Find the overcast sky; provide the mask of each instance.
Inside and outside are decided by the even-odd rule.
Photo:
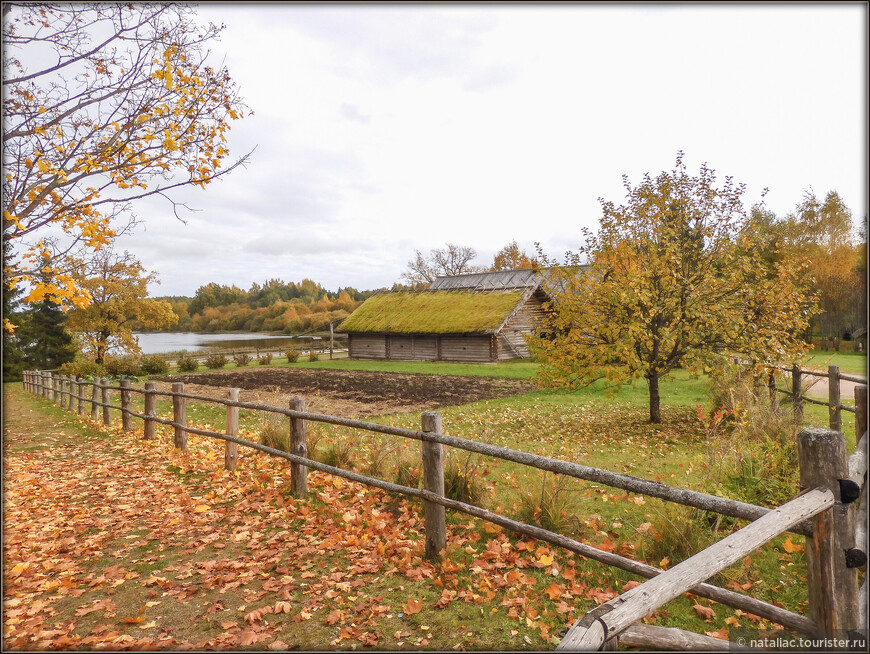
[[[480,4],[394,5],[201,4],[199,19],[227,26],[213,50],[215,64],[224,59],[254,115],[233,124],[229,145],[236,156],[255,148],[249,166],[184,197],[198,212],[186,214],[187,225],[175,220],[169,206],[155,199],[137,208],[145,227],[120,243],[162,279],[151,295],[190,295],[209,281],[249,288],[254,281],[313,279],[331,290],[350,285],[360,290],[392,286],[414,254],[451,242],[476,248],[479,264],[490,264],[494,252],[514,239],[532,255],[535,241],[556,258],[581,243],[581,227],[596,228],[601,212],[598,198],[623,202],[622,174],[636,184],[643,174],[672,170],[677,151],[683,149],[690,174],[697,174],[702,163],[746,185],[745,206],[758,202],[767,186],[766,206],[780,215],[790,212],[809,188],[821,198],[830,190],[838,191],[859,221],[867,214],[867,3],[802,5]]]

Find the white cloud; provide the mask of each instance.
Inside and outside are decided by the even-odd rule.
[[[388,286],[397,281],[414,249],[428,250],[450,241],[477,248],[481,263],[513,238],[530,253],[537,241],[555,258],[580,243],[581,227],[595,228],[600,213],[599,196],[621,203],[623,173],[636,183],[643,174],[670,170],[679,149],[691,171],[706,162],[719,174],[747,184],[747,207],[768,187],[767,205],[780,215],[790,211],[810,186],[820,195],[836,188],[858,218],[867,212],[867,6],[858,4],[780,5],[314,5],[244,3],[203,5],[199,16],[228,26],[213,55],[225,61],[255,115],[233,124],[229,143],[234,155],[254,150],[250,164],[202,191],[183,193],[180,199],[201,210],[178,222],[165,202],[148,202],[137,209],[149,228],[124,242],[164,279],[159,293],[190,294],[209,281],[247,286],[276,276],[289,281],[310,277],[330,288]]]

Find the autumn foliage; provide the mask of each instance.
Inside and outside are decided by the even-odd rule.
[[[585,232],[586,242],[561,265],[542,256],[543,265],[550,266],[551,310],[531,346],[544,363],[540,377],[544,385],[578,387],[602,379],[615,388],[642,377],[650,388],[650,422],[661,422],[659,380],[678,366],[701,372],[718,355],[744,356],[758,362],[793,360],[807,349],[801,337],[815,308],[800,260],[788,259],[768,264],[759,254],[759,236],[751,227],[740,201],[744,188],[728,179],[717,189],[714,171],[704,165],[697,176],[689,175],[679,153],[675,169],[653,178],[648,175],[635,187],[624,177],[626,205],[601,200],[603,212],[598,233]]]
[[[21,262],[6,271],[7,282],[29,284],[28,302],[48,299],[59,304],[84,307],[91,298],[65,264],[63,256],[72,252],[83,258],[107,246],[116,236],[136,222],[132,209],[137,199],[157,195],[171,200],[172,190],[185,186],[203,187],[241,162],[225,167],[229,153],[225,138],[231,122],[246,113],[227,70],[207,64],[207,44],[218,36],[221,27],[196,25],[193,8],[179,4],[66,4],[4,4],[3,245],[16,247]]]

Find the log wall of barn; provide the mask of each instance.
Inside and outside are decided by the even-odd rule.
[[[348,336],[349,357],[353,358],[366,359],[382,359],[386,358],[386,337],[382,334],[356,334],[350,333]]]
[[[388,335],[388,340],[387,357],[391,359],[402,360],[436,360],[438,356],[437,337],[424,335]]]
[[[486,335],[482,336],[472,335],[441,335],[440,340],[440,360],[453,361],[486,362],[495,360],[493,342],[493,337]]]

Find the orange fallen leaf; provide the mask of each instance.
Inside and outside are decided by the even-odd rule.
[[[409,599],[407,603],[403,607],[403,612],[407,615],[412,615],[418,613],[422,610],[422,604],[419,600],[413,599]]]
[[[800,553],[805,552],[805,548],[803,546],[795,544],[788,538],[784,542],[783,546],[786,552],[791,553]]]
[[[704,606],[699,604],[696,604],[692,607],[698,615],[700,617],[706,622],[711,622],[713,617],[715,617],[715,612],[712,608]]]

